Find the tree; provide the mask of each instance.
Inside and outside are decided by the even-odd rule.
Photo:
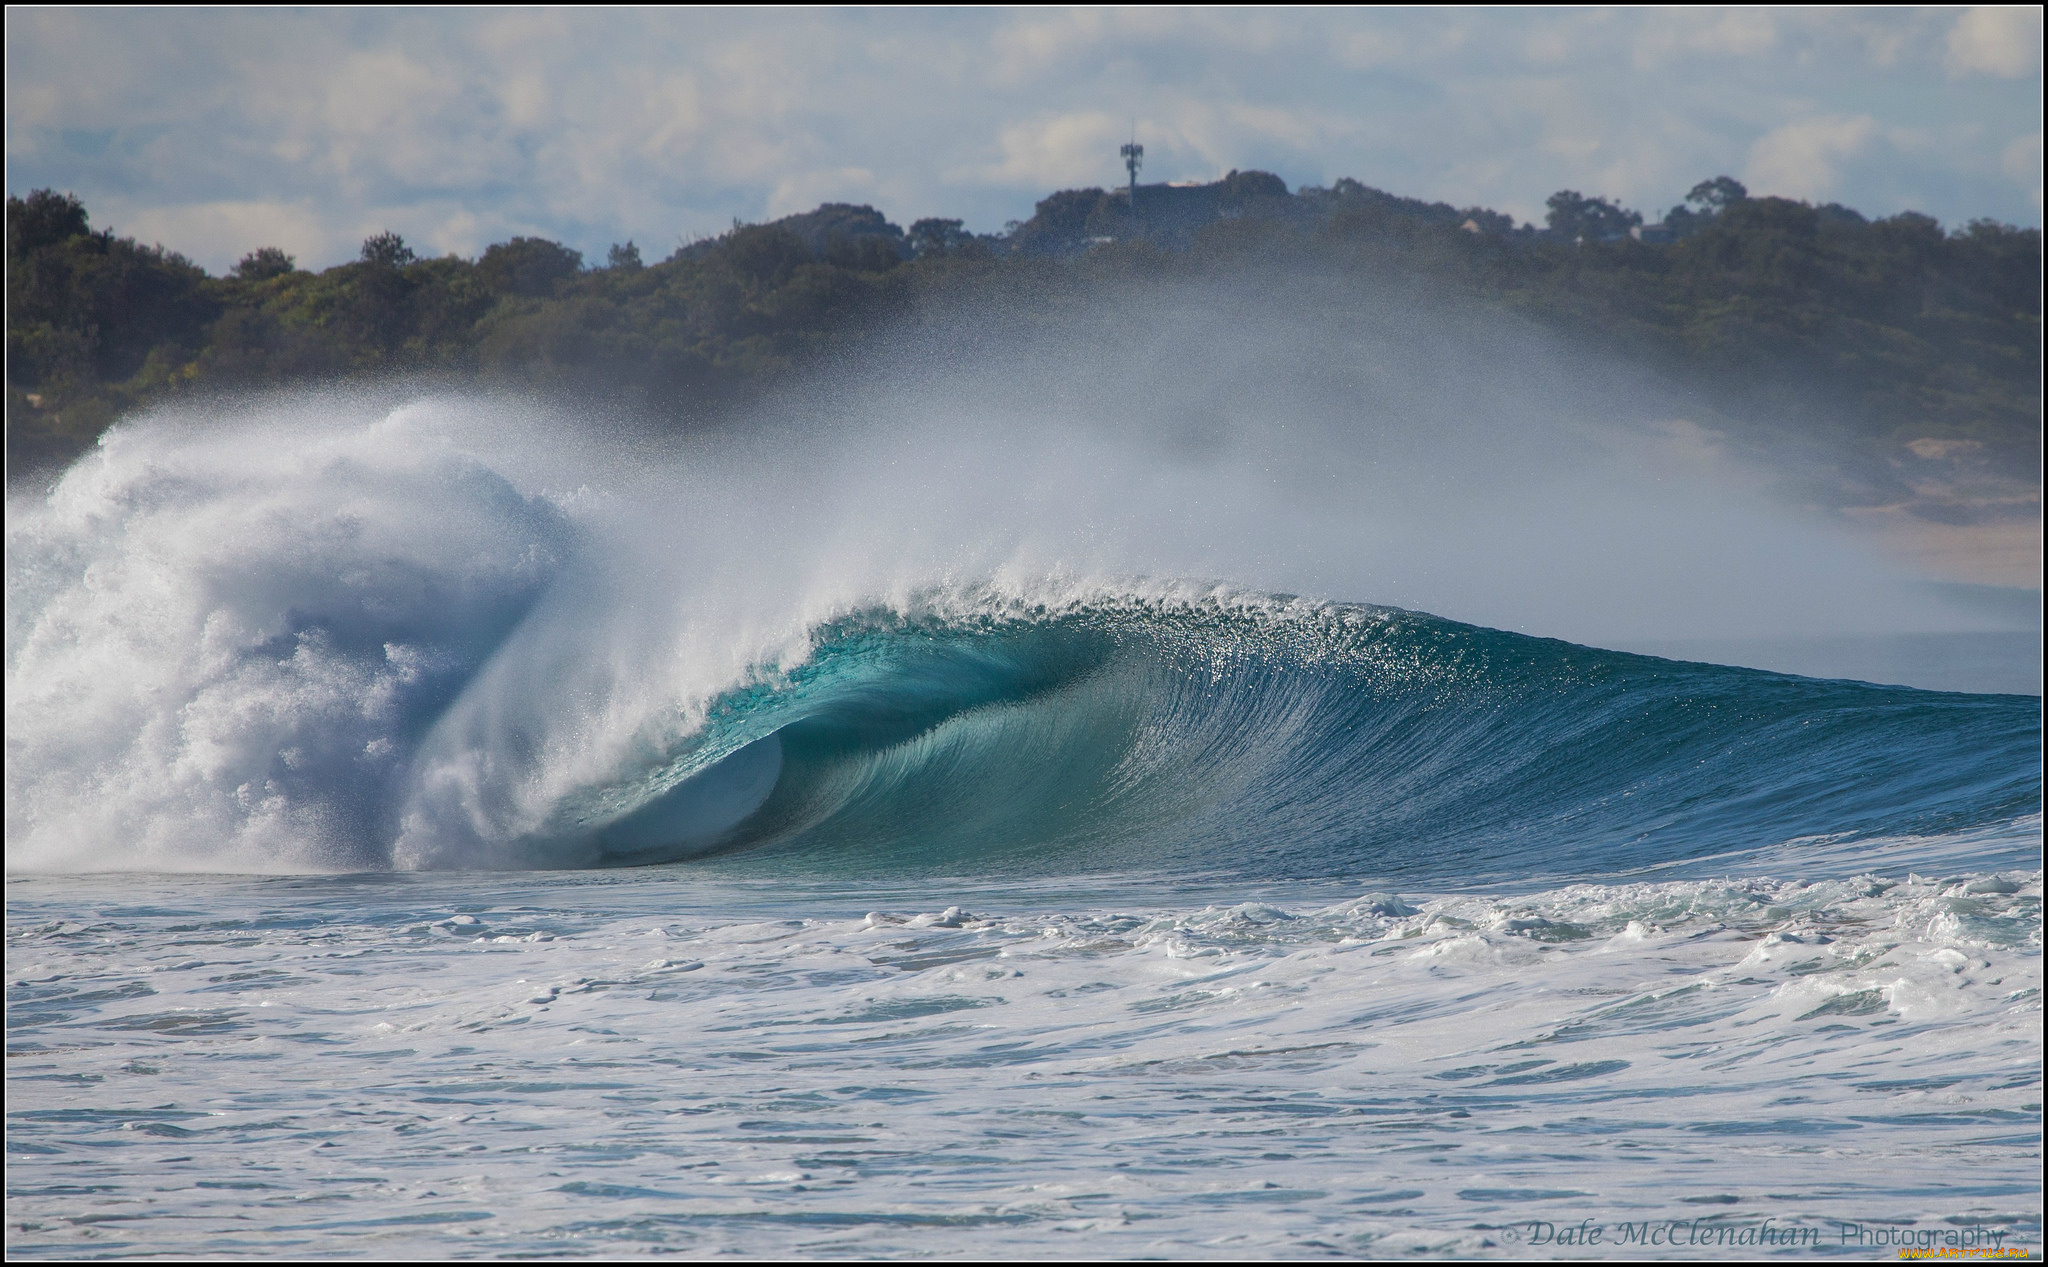
[[[1084,244],[1089,218],[1103,200],[1104,192],[1100,187],[1059,191],[1036,203],[1034,216],[1016,229],[1012,236],[1019,249],[1030,254],[1060,254],[1080,249]]]
[[[1257,170],[1244,171],[1232,170],[1218,183],[1222,185],[1220,201],[1225,206],[1240,208],[1258,201],[1284,199],[1290,195],[1284,179],[1271,173]]]
[[[784,217],[772,222],[772,226],[793,234],[815,255],[823,256],[834,239],[850,242],[873,238],[894,252],[906,246],[903,231],[872,206],[861,204],[827,203],[809,212]]]
[[[1704,229],[1718,215],[1729,207],[1748,199],[1746,187],[1730,177],[1724,175],[1699,182],[1690,190],[1683,203],[1673,206],[1664,216],[1664,224],[1676,240],[1683,240]],[[1843,207],[1842,211],[1851,216],[1857,215]]]
[[[153,356],[159,368],[182,366],[203,341],[206,327],[219,313],[215,296],[208,291],[204,272],[176,253],[103,232],[91,233],[85,209],[75,197],[38,189],[26,199],[7,199],[8,266],[6,281],[8,376],[11,384],[37,388],[37,395],[74,400],[102,382],[119,382],[139,375]]]
[[[971,237],[964,231],[964,220],[958,219],[924,218],[913,223],[909,232],[909,238],[915,255],[919,257],[936,254],[943,255],[958,247]]]
[[[478,270],[486,285],[497,291],[532,298],[544,298],[555,294],[559,283],[576,276],[581,269],[582,253],[542,238],[516,237],[509,241],[488,247],[478,261]]]
[[[635,243],[630,239],[622,245],[614,243],[609,249],[606,266],[611,269],[631,271],[641,269],[643,265],[641,254]]]
[[[1475,206],[1463,209],[1461,213],[1465,218],[1460,223],[1461,228],[1468,223],[1474,225],[1479,233],[1484,235],[1505,236],[1515,232],[1515,222],[1512,216],[1485,208]]]
[[[399,268],[414,262],[416,255],[399,234],[387,230],[364,240],[362,245],[360,257],[363,262],[385,268]]]
[[[721,238],[710,257],[743,283],[758,291],[768,291],[781,286],[800,268],[811,262],[811,252],[797,235],[784,228],[771,226],[740,226]]]
[[[87,213],[81,201],[72,194],[58,194],[48,188],[35,190],[25,199],[9,196],[6,201],[6,246],[8,259],[18,261],[39,248],[62,243],[74,237],[87,235],[90,231]]]
[[[278,247],[262,247],[242,258],[233,268],[233,275],[240,280],[251,282],[259,282],[296,271],[295,259]]]
[[[1606,241],[1628,236],[1630,230],[1643,222],[1640,213],[1625,209],[1605,198],[1587,198],[1575,191],[1562,189],[1548,198],[1546,222],[1553,233],[1574,241]]]
[[[818,254],[823,261],[836,267],[866,272],[887,271],[901,262],[902,257],[897,244],[872,235],[849,237],[833,234],[825,239]]]
[[[1559,190],[1547,199],[1546,224],[1552,232],[1568,239],[1576,240],[1582,237],[1584,232],[1584,209],[1588,201],[1584,196],[1573,190]]]
[[[1698,183],[1688,193],[1685,200],[1687,204],[1698,207],[1703,214],[1713,215],[1748,197],[1746,186],[1725,174]]]

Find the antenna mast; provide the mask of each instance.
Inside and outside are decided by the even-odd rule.
[[[1120,154],[1124,159],[1129,175],[1129,192],[1131,217],[1134,234],[1138,223],[1138,213],[1136,197],[1137,177],[1144,153],[1144,148],[1135,142],[1135,131],[1133,128],[1133,140],[1120,148]]]

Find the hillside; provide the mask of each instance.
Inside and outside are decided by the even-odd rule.
[[[903,231],[872,208],[837,204],[694,244],[654,264],[625,242],[599,264],[546,239],[514,238],[471,258],[420,258],[395,234],[368,239],[357,261],[311,273],[274,248],[255,249],[227,276],[213,277],[172,251],[94,229],[82,203],[47,190],[7,201],[7,458],[16,476],[69,460],[123,412],[173,396],[398,373],[550,393],[602,394],[681,428],[713,424],[772,386],[825,360],[858,359],[906,322],[974,311],[1010,323],[1052,322],[1137,280],[1307,271],[1371,293],[1395,287],[1511,313],[1648,366],[1696,394],[1727,426],[1829,449],[1853,472],[1836,501],[1911,500],[1932,518],[2039,513],[2041,233],[1981,220],[1953,231],[1912,212],[1874,221],[1846,208],[1750,197],[1727,177],[1705,182],[1654,226],[1613,203],[1560,191],[1542,230],[1491,211],[1406,200],[1351,181],[1291,191],[1268,173],[1235,173],[1208,186],[1139,186],[1135,218],[1127,190],[1061,190],[1000,236],[967,234],[958,221],[923,219]]]

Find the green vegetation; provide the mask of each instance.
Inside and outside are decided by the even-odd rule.
[[[743,226],[648,265],[632,242],[613,247],[601,268],[553,241],[518,237],[471,259],[421,259],[394,233],[365,241],[359,260],[313,274],[273,247],[253,251],[225,277],[211,277],[174,252],[93,230],[79,201],[47,190],[7,201],[8,459],[15,470],[69,460],[124,411],[182,394],[402,372],[525,390],[605,393],[685,427],[709,423],[806,365],[861,355],[920,313],[960,312],[962,300],[1002,312],[1004,322],[1048,322],[1135,277],[1181,278],[1308,270],[1371,288],[1419,286],[1447,301],[1502,308],[1645,362],[1697,391],[1712,410],[1765,427],[1802,429],[1882,463],[1921,439],[1961,441],[2008,477],[2031,481],[2040,456],[2041,233],[1981,220],[1953,233],[1912,212],[1873,222],[1846,208],[1750,197],[1728,177],[1705,182],[1656,226],[1608,201],[1564,190],[1550,200],[1549,228],[1537,231],[1494,212],[1400,199],[1351,181],[1291,192],[1268,173],[1236,173],[1208,187],[1140,186],[1135,218],[1127,190],[1062,190],[1002,236],[973,236],[957,220],[921,219],[906,233],[869,208],[834,204],[769,225]]]

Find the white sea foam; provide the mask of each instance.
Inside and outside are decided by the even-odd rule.
[[[2005,1243],[2039,1251],[2041,872],[1710,879],[1315,902],[1276,897],[1174,909],[1135,889],[1120,903],[1036,893],[880,890],[805,896],[666,870],[562,878],[543,892],[514,879],[35,879],[9,885],[11,1255],[206,1254],[270,1253],[894,1256],[1547,1254],[1526,1238],[1586,1220],[1610,1229],[1597,1254],[1694,1256],[1698,1248],[1623,1242],[1620,1225],[1810,1229],[1840,1251],[1839,1227],[1997,1230]],[[866,918],[820,907],[875,904]]]

